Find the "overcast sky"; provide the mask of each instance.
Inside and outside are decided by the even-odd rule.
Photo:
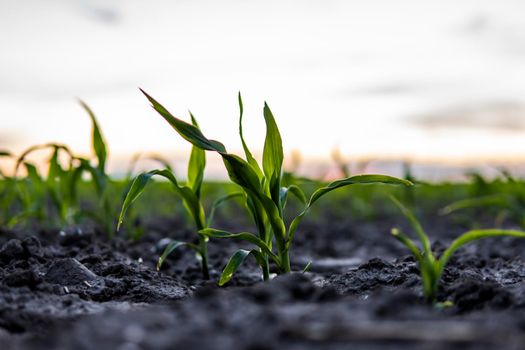
[[[0,147],[18,152],[32,144],[50,141],[65,142],[79,152],[89,152],[89,120],[76,101],[77,97],[86,101],[97,114],[113,155],[124,158],[137,151],[184,152],[189,148],[151,109],[137,87],[142,87],[174,113],[186,119],[188,108],[196,115],[205,134],[222,141],[232,150],[240,150],[237,132],[237,91],[244,95],[246,137],[252,149],[262,149],[264,127],[262,113],[263,102],[268,101],[280,127],[286,150],[298,149],[305,156],[329,156],[334,146],[350,157],[410,157],[422,159],[450,159],[518,157],[525,155],[525,1],[391,0],[347,1],[324,0],[276,1],[96,0],[0,0]]]

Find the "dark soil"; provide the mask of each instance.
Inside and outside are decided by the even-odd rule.
[[[297,244],[292,254],[292,267],[299,272],[309,261],[313,262],[308,273],[298,272],[278,277],[267,283],[260,282],[259,271],[253,262],[246,263],[227,287],[217,288],[216,282],[222,268],[232,252],[244,244],[227,241],[214,241],[210,243],[211,281],[203,281],[193,253],[181,250],[172,255],[159,273],[154,268],[165,237],[175,236],[179,239],[194,239],[194,234],[178,222],[159,222],[151,224],[144,238],[134,244],[120,239],[107,240],[103,235],[85,228],[56,232],[0,232],[0,349],[73,349],[122,350],[145,349],[439,349],[523,349],[525,344],[525,242],[511,239],[493,239],[480,242],[460,250],[451,261],[443,277],[440,299],[453,301],[453,307],[439,309],[429,306],[422,297],[417,265],[404,248],[388,234],[391,227],[402,222],[401,218],[383,217],[371,222],[356,222],[349,219],[305,221],[297,234]],[[461,227],[448,227],[440,220],[428,225],[437,252],[465,229]]]

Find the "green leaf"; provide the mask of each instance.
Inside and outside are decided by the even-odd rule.
[[[266,264],[264,258],[259,251],[255,250],[249,250],[239,249],[231,256],[227,264],[223,270],[218,283],[219,286],[223,286],[225,284],[230,281],[233,275],[242,264],[249,255],[254,256],[256,260],[261,267]]]
[[[413,184],[409,181],[385,175],[369,174],[371,175],[358,175],[332,182],[326,186],[318,189],[313,193],[303,211],[293,219],[288,231],[287,244],[288,248],[293,240],[296,229],[310,208],[319,198],[332,191],[341,187],[357,184],[376,184],[380,183],[385,184],[390,184],[412,186]]]
[[[173,173],[167,169],[161,170],[156,169],[139,175],[133,182],[125,198],[121,211],[117,228],[117,231],[119,229],[126,212],[131,205],[142,193],[145,187],[153,176],[157,175],[168,179],[174,186],[174,188],[183,200],[185,207],[193,218],[198,229],[204,228],[204,211],[200,202],[193,191],[188,187],[179,185]]]
[[[199,248],[195,245],[191,243],[178,241],[176,240],[171,240],[171,242],[167,245],[162,254],[159,258],[156,267],[157,271],[159,271],[167,257],[176,249],[183,246],[187,246],[194,250],[199,254],[203,254],[202,253]]]
[[[63,175],[64,171],[58,160],[59,154],[59,148],[55,148],[50,159],[48,163],[49,165],[47,179],[48,183],[54,182],[56,178],[61,178]]]
[[[259,179],[257,175],[253,169],[246,161],[239,157],[235,155],[227,153],[222,153],[221,155],[230,179],[235,183],[239,185],[244,189],[250,191],[254,193],[261,193],[262,191],[260,184]]]
[[[77,158],[77,161],[80,163],[76,170],[72,180],[70,186],[76,186],[78,182],[82,179],[82,174],[85,172],[90,174],[92,180],[95,186],[95,189],[99,197],[102,197],[105,191],[107,184],[108,179],[102,171],[97,167],[92,166],[88,159],[82,158]]]
[[[0,151],[0,157],[11,157],[12,155],[9,151],[1,150]]]
[[[243,104],[240,92],[238,94],[238,100],[240,113],[239,120],[239,133],[242,144],[248,164],[250,164],[255,172],[259,178],[259,179],[263,179],[263,174],[259,166],[259,165],[253,156],[246,143],[244,139],[243,132],[242,122],[243,116]]]
[[[411,239],[399,229],[395,228],[391,229],[391,234],[408,248],[412,253],[420,264],[423,259],[423,257],[419,249]]]
[[[260,202],[257,198],[252,195],[246,195],[246,205],[257,228],[258,234],[260,238],[267,243],[270,248],[271,246],[271,226],[269,225],[267,216],[265,211]]]
[[[320,188],[313,193],[309,201],[308,206],[309,207],[322,196],[330,192],[335,189],[345,186],[357,184],[389,184],[410,186],[414,185],[410,181],[386,175],[381,175],[371,174],[369,175],[358,175],[343,179],[332,182],[325,187]]]
[[[240,157],[225,153],[221,154],[231,180],[242,187],[250,197],[259,202],[266,213],[279,245],[280,244],[284,244],[285,227],[281,217],[279,209],[272,199],[265,195],[263,190],[260,185],[258,178],[252,167]]]
[[[199,233],[203,235],[207,236],[211,238],[235,238],[243,240],[251,243],[259,247],[266,254],[271,257],[274,261],[278,262],[279,258],[269,249],[265,242],[253,234],[248,232],[231,233],[227,231],[210,228],[207,228],[199,231]]]
[[[242,187],[247,193],[250,196],[258,201],[264,209],[266,213],[279,245],[283,245],[285,237],[285,227],[281,217],[279,208],[273,200],[264,194],[264,192],[259,183],[258,178],[252,167],[248,163],[238,156],[226,153],[221,153],[225,165],[231,180]]]
[[[420,240],[423,246],[423,250],[426,255],[432,255],[430,242],[428,237],[424,231],[420,223],[410,210],[404,206],[401,202],[391,195],[390,198],[395,205],[399,208],[402,213],[407,219]]]
[[[186,140],[198,147],[205,150],[221,152],[226,152],[224,145],[217,141],[210,140],[204,136],[198,127],[183,121],[175,117],[165,108],[143,90],[139,89],[148,99],[152,105],[153,108]]]
[[[32,208],[27,210],[26,210],[17,214],[13,216],[7,221],[6,226],[11,229],[13,228],[20,223],[25,221],[28,219],[36,217],[39,215],[38,210],[38,208]]]
[[[439,266],[438,271],[441,273],[450,258],[454,253],[458,249],[464,245],[474,241],[479,240],[485,238],[494,237],[509,236],[519,238],[525,238],[525,232],[521,231],[513,230],[489,229],[481,229],[479,230],[472,230],[467,232],[463,234],[452,242],[450,246],[446,249],[442,255],[439,260]]]
[[[88,114],[91,120],[92,124],[92,147],[95,154],[98,162],[97,166],[100,172],[105,174],[105,169],[107,157],[107,147],[97,120],[93,112],[87,104],[83,101],[79,99],[79,102],[82,107]]]
[[[263,152],[263,170],[267,179],[272,200],[280,207],[280,194],[282,165],[284,158],[281,136],[271,110],[265,102],[264,109],[264,116],[266,124],[266,135]]]
[[[456,201],[448,205],[440,210],[440,215],[447,215],[455,211],[464,209],[469,208],[479,207],[496,206],[507,206],[509,203],[509,198],[505,195],[498,194],[496,195],[492,195],[474,198],[470,198]]]
[[[200,192],[203,180],[204,172],[205,167],[206,163],[205,151],[202,149],[194,145],[192,148],[188,166],[188,187],[192,188],[198,198],[200,198]],[[198,124],[194,116],[190,113],[193,125],[198,128]]]
[[[50,148],[54,150],[58,149],[63,150],[71,159],[75,157],[74,156],[67,146],[61,144],[55,143],[47,143],[45,144],[35,145],[28,148],[20,155],[16,161],[14,176],[15,177],[17,176],[19,168],[24,162],[28,155],[36,151],[42,150],[48,148]]]
[[[43,185],[43,183],[42,179],[39,174],[37,168],[32,164],[28,162],[24,162],[23,164],[26,169],[27,175],[27,176],[30,180],[32,182],[35,184],[39,184]]]
[[[233,254],[230,258],[227,264],[223,270],[218,283],[219,286],[222,286],[228,282],[239,267],[250,253],[248,250],[240,249]]]
[[[302,272],[303,274],[309,271],[312,265],[312,261],[308,261],[308,262],[302,270]]]
[[[125,215],[129,208],[133,203],[142,193],[145,187],[153,175],[146,173],[142,173],[134,179],[125,197],[121,210],[117,226],[117,231],[119,231]]]

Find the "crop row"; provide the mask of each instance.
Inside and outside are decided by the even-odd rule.
[[[409,206],[413,207],[413,190],[415,181],[408,176],[404,179],[385,175],[369,174],[350,176],[328,183],[305,179],[283,170],[284,155],[281,135],[272,112],[266,102],[263,109],[266,131],[261,164],[255,159],[243,136],[243,103],[239,93],[239,134],[245,157],[228,152],[223,143],[210,139],[203,134],[194,116],[190,114],[191,123],[174,116],[156,100],[142,91],[158,114],[184,139],[192,145],[185,182],[180,180],[167,161],[158,156],[150,156],[163,167],[141,173],[133,178],[131,170],[123,186],[117,186],[106,170],[108,153],[106,143],[94,114],[86,104],[80,102],[92,121],[92,158],[76,156],[66,145],[54,143],[33,146],[17,157],[7,152],[0,152],[0,157],[12,158],[15,164],[13,175],[1,174],[0,226],[14,227],[32,222],[63,228],[74,226],[88,219],[98,224],[110,237],[125,224],[128,238],[139,238],[143,230],[132,223],[139,217],[133,205],[154,177],[160,177],[167,181],[178,196],[194,226],[195,240],[190,241],[170,240],[158,260],[158,270],[172,252],[183,247],[194,251],[200,262],[204,280],[209,278],[208,245],[210,239],[233,239],[242,241],[248,246],[233,253],[222,272],[218,284],[225,285],[244,261],[251,256],[259,266],[263,280],[271,279],[273,273],[282,274],[291,272],[290,254],[298,228],[312,206],[329,193],[339,188],[372,184],[398,185],[404,188],[404,203],[390,195],[392,202],[407,219],[420,242],[420,247],[399,228],[392,229],[392,235],[409,249],[419,264],[424,296],[432,303],[437,303],[437,293],[441,276],[452,254],[463,245],[487,237],[507,236],[525,238],[525,231],[497,229],[473,229],[461,235],[438,257],[432,252],[429,238]],[[478,196],[453,202],[442,210],[444,214],[469,210],[477,207],[500,208],[496,223],[506,215],[523,225],[522,183],[503,171],[507,182],[516,187],[508,193],[487,193],[486,187],[491,186],[480,177],[475,177],[474,184],[480,187]],[[231,182],[228,186],[229,191],[211,201],[203,195],[204,173],[206,165],[206,152],[215,152],[220,156]],[[232,200],[242,204],[252,221],[254,231],[232,232],[213,227],[214,214],[219,207]],[[31,153],[48,149],[51,155],[47,163],[47,174],[40,173],[37,166],[28,159]],[[97,203],[88,207],[79,195],[79,189],[92,187]],[[295,201],[291,214],[287,204],[291,200]],[[305,192],[305,181],[311,190]],[[132,163],[139,161],[137,156]]]

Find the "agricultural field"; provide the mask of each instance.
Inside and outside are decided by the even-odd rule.
[[[21,155],[3,151],[0,156],[14,164],[15,172],[0,174],[0,342],[2,349],[340,349],[523,349],[525,330],[525,182],[502,170],[499,176],[491,180],[474,173],[466,183],[427,183],[412,176],[408,170],[402,178],[376,174],[346,174],[332,182],[302,177],[283,169],[282,136],[270,107],[265,104],[262,113],[266,125],[263,160],[256,160],[243,136],[243,101],[239,94],[239,135],[245,153],[230,154],[223,143],[206,138],[193,114],[183,120],[172,115],[160,102],[144,92],[146,99],[177,136],[193,144],[185,175],[173,170],[167,160],[151,155],[158,167],[142,173],[131,172],[123,179],[115,179],[107,172],[108,144],[92,110],[81,102],[91,121],[92,158],[79,157],[66,145],[55,143],[33,146]],[[220,154],[230,181],[218,182],[205,179],[204,172],[208,152]],[[32,152],[44,152],[48,158],[44,171],[31,162]]]

